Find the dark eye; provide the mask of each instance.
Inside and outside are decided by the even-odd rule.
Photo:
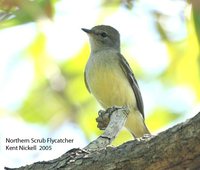
[[[103,32],[102,31],[101,35],[103,38],[107,37],[107,33]]]

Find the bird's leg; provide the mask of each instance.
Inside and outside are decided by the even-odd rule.
[[[101,130],[105,130],[108,125],[110,121],[110,117],[113,112],[119,109],[123,108],[124,107],[114,106],[110,108],[109,108],[104,111],[105,110],[100,110],[98,113],[99,116],[96,118],[97,123],[98,123],[97,127]]]

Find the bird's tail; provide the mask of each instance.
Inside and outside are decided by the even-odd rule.
[[[128,118],[126,122],[125,126],[130,132],[134,137],[134,138],[138,138],[142,137],[146,134],[150,135],[150,132],[145,124],[144,120],[140,112],[138,111],[133,111],[135,112],[130,112],[128,116]]]

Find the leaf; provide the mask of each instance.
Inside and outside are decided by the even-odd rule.
[[[146,120],[147,127],[149,128],[150,132],[153,132],[158,130],[164,127],[170,123],[171,122],[177,119],[178,118],[180,118],[181,114],[173,113],[169,110],[167,108],[157,107],[158,108],[154,108],[156,109],[151,112],[153,113],[149,115]]]
[[[2,10],[1,14],[12,16],[13,17],[8,17],[1,19],[0,28],[1,29],[23,24],[37,21],[42,18],[47,18],[52,19],[54,15],[54,7],[56,0],[33,0],[35,1],[27,0],[1,0],[0,3],[0,9]]]

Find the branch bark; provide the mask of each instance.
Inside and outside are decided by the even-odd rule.
[[[127,119],[128,111],[129,113],[128,108],[124,107],[116,109],[113,113],[108,113],[111,115],[110,120],[110,121],[103,134],[86,146],[84,149],[90,152],[92,152],[100,150],[105,148],[115,139],[117,135],[124,126],[125,123]]]
[[[67,152],[60,157],[56,159],[50,161],[44,162],[38,162],[24,167],[16,168],[16,170],[33,169],[38,169],[36,170],[45,169],[65,169],[69,170],[73,169],[80,170],[91,170],[102,169],[111,170],[115,169],[154,170],[168,170],[166,169],[175,170],[179,170],[186,169],[193,170],[200,169],[200,112],[196,116],[191,119],[177,125],[167,130],[152,138],[145,140],[140,141],[136,140],[127,142],[117,147],[108,147],[102,150],[93,152],[89,152],[79,149],[73,149]]]

